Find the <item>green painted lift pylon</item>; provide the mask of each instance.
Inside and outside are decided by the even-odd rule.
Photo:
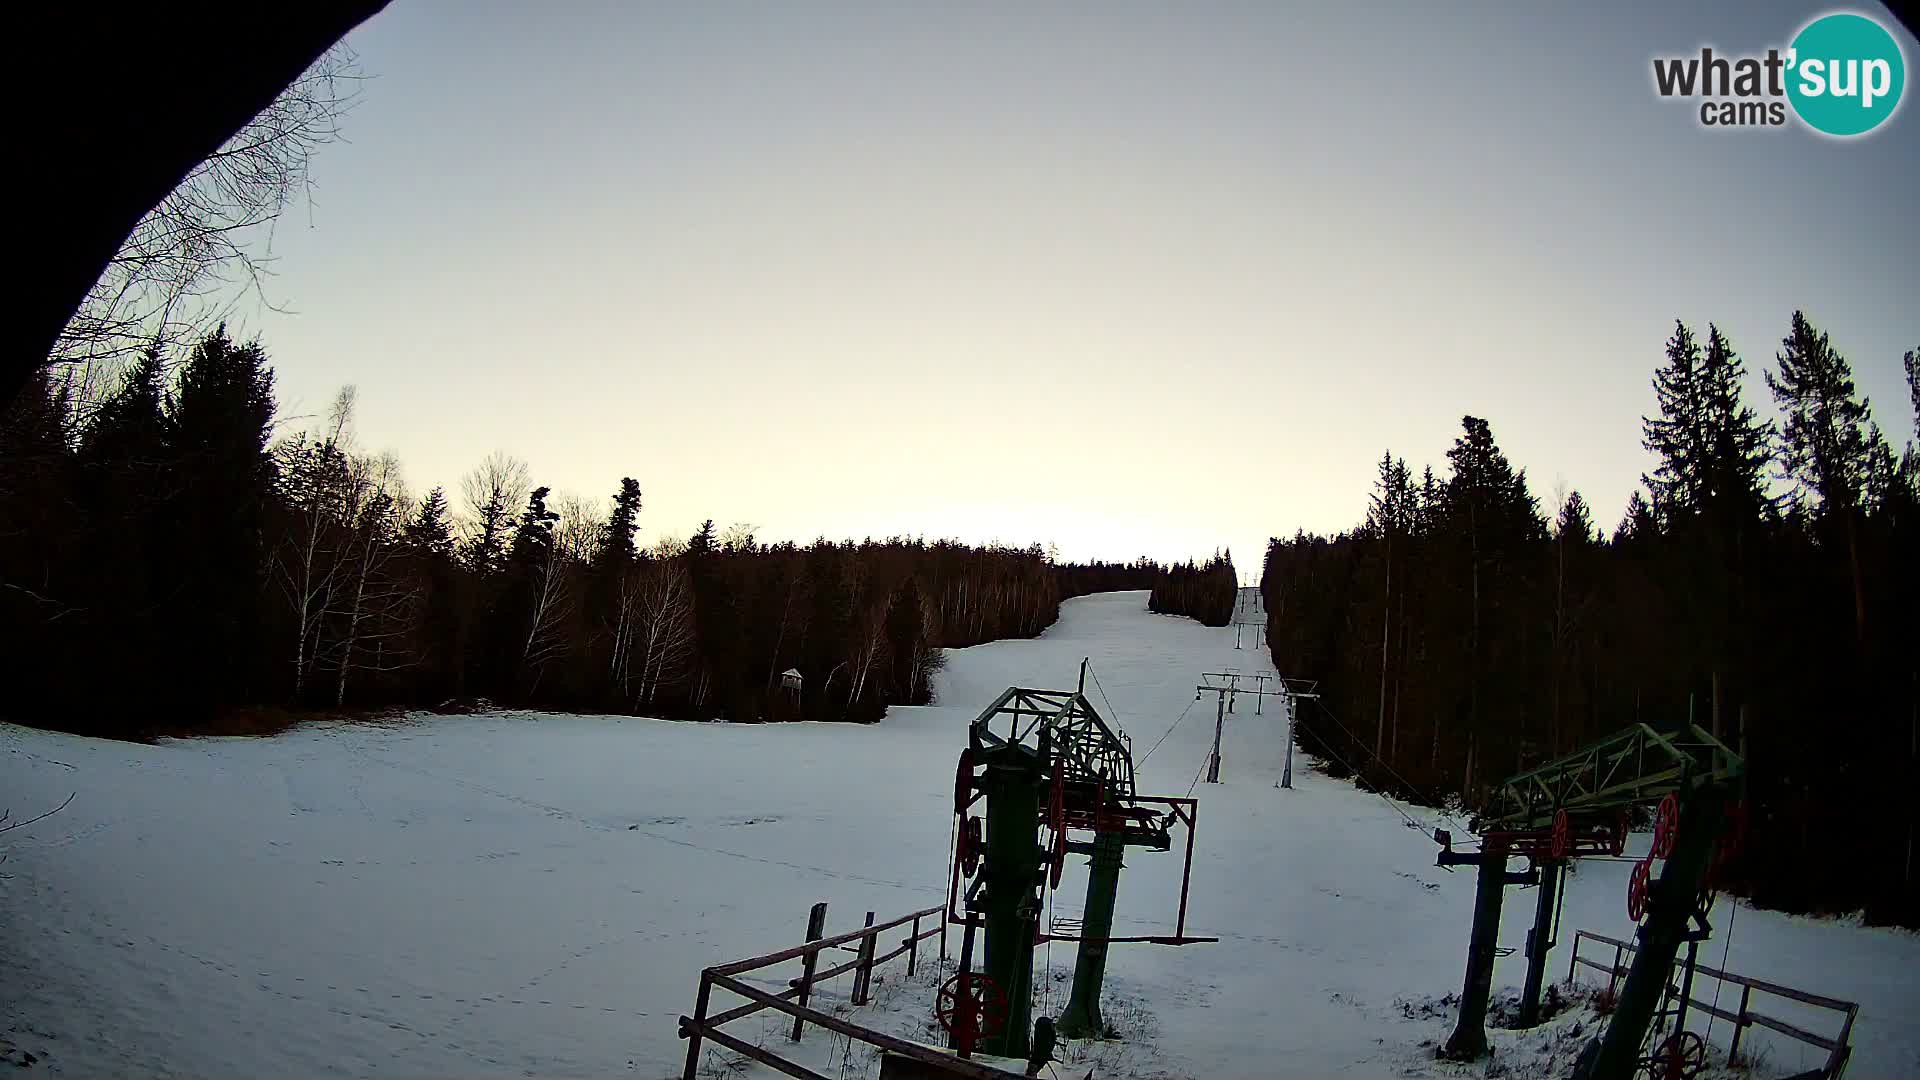
[[[976,750],[976,760],[986,768],[980,784],[986,796],[986,831],[980,904],[985,934],[983,971],[1006,994],[1007,1014],[998,1029],[981,1038],[979,1047],[984,1053],[1020,1058],[1027,1056],[1031,1011],[1029,982],[1039,914],[1040,851],[1035,831],[1044,779],[1044,760],[1038,748],[1010,742]]]
[[[1219,939],[1185,934],[1185,922],[1198,802],[1190,798],[1138,796],[1130,746],[1100,715],[1082,692],[1010,687],[985,708],[969,727],[969,747],[962,755],[955,794],[962,841],[969,835],[966,814],[985,797],[984,858],[962,888],[966,860],[956,859],[950,885],[947,920],[965,925],[961,969],[967,972],[975,930],[986,932],[982,972],[1003,993],[1008,1007],[1003,1021],[977,1043],[981,1052],[1024,1058],[1029,1048],[1032,953],[1040,940],[1077,940],[1081,945],[1073,996],[1090,1027],[1099,1027],[1099,998],[1108,946],[1116,941],[1180,945]],[[1110,932],[1124,847],[1137,846],[1164,851],[1171,847],[1170,827],[1185,824],[1188,844],[1174,934],[1113,938]],[[1081,935],[1065,938],[1040,928],[1042,883],[1047,871],[1057,872],[1067,850],[1094,854],[1095,868]],[[1040,825],[1049,826],[1060,858],[1038,844]],[[1066,844],[1068,830],[1095,834],[1092,843]]]
[[[1699,903],[1702,880],[1707,871],[1722,827],[1729,790],[1722,784],[1704,784],[1682,795],[1680,803],[1680,824],[1674,847],[1649,895],[1647,916],[1637,931],[1638,947],[1590,1072],[1581,1074],[1589,1080],[1628,1080],[1638,1070],[1642,1044],[1670,977],[1680,944],[1687,938],[1687,925]]]
[[[1478,863],[1481,870],[1459,1022],[1442,1053],[1465,1060],[1485,1052],[1485,1022],[1502,886],[1515,880],[1503,870],[1507,851],[1526,854],[1542,869],[1561,858],[1552,848],[1552,824],[1561,812],[1588,818],[1675,794],[1681,807],[1678,840],[1655,889],[1656,899],[1638,933],[1642,942],[1596,1055],[1583,1058],[1583,1080],[1629,1080],[1638,1065],[1641,1047],[1695,907],[1718,840],[1726,802],[1745,775],[1742,759],[1698,725],[1688,723],[1668,732],[1637,723],[1562,758],[1504,781],[1496,790],[1478,825],[1485,851],[1498,847],[1500,870],[1496,874],[1480,856],[1441,852],[1440,866]],[[1533,969],[1544,964],[1551,897],[1541,896],[1529,950],[1528,996],[1522,1003],[1522,1015],[1538,1016],[1541,976]],[[1600,854],[1604,832],[1579,831],[1568,854]]]
[[[1125,835],[1117,829],[1098,830],[1091,848],[1091,865],[1082,926],[1082,941],[1079,946],[1069,1001],[1057,1024],[1057,1030],[1069,1039],[1104,1036],[1105,1024],[1099,1008],[1120,872],[1124,861]]]

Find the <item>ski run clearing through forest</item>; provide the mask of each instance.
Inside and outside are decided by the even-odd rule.
[[[1006,686],[1072,687],[1082,655],[1093,660],[1088,696],[1131,734],[1138,755],[1187,715],[1139,769],[1142,793],[1184,795],[1198,775],[1212,734],[1214,696],[1194,702],[1202,671],[1270,672],[1262,650],[1233,648],[1233,631],[1145,613],[1143,592],[1072,599],[1044,637],[950,651],[933,707],[897,707],[878,725],[730,725],[525,713],[302,727],[277,737],[124,744],[0,727],[0,788],[16,822],[75,796],[61,813],[6,835],[0,881],[0,1047],[26,1074],[74,1077],[674,1077],[685,1058],[675,1021],[691,1009],[701,967],[798,943],[812,902],[829,901],[829,934],[940,902],[945,894],[954,764],[974,715]],[[1434,867],[1435,845],[1405,820],[1463,828],[1424,808],[1398,806],[1298,764],[1294,791],[1277,789],[1283,742],[1280,713],[1243,697],[1226,723],[1222,785],[1202,785],[1188,931],[1220,936],[1219,944],[1114,946],[1105,1005],[1122,1041],[1068,1044],[1054,1077],[1562,1076],[1595,1017],[1574,1008],[1533,1033],[1494,1031],[1494,1067],[1437,1064],[1463,970],[1474,877]],[[1860,1003],[1851,1078],[1920,1076],[1920,936],[1742,908],[1733,917],[1723,896],[1703,962]],[[1563,981],[1574,928],[1626,938],[1625,862],[1585,861],[1570,879],[1551,977]],[[1175,851],[1129,851],[1116,932],[1170,933],[1182,867]],[[910,981],[900,959],[879,970],[873,1004],[850,1012],[862,1023],[930,1041],[935,964]],[[796,1048],[766,1012],[728,1029],[834,1075],[875,1075],[871,1050],[814,1028]],[[1506,899],[1496,997],[1519,985],[1533,893],[1515,888]],[[1752,1028],[1763,1077],[1819,1065],[1820,1052]],[[1061,1007],[1074,949],[1042,946],[1037,1016]],[[1077,917],[1086,860],[1072,860],[1052,915]],[[708,1075],[773,1075],[717,1049],[704,1058]],[[848,1009],[846,976],[816,993],[822,1007]],[[1780,1007],[1774,1014],[1807,1027],[1831,1022]],[[1723,1062],[1727,1024],[1712,1033]]]

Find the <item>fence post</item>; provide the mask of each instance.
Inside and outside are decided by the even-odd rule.
[[[813,976],[816,969],[818,950],[805,954],[797,1004],[805,1007],[808,1003]],[[810,912],[805,940],[810,943],[819,940],[823,935],[827,906],[823,900],[813,905]],[[790,1036],[790,1040],[797,1041],[801,1039],[804,1021],[801,1017],[795,1016]]]
[[[908,962],[906,974],[910,977],[914,975],[916,970],[918,943],[920,936],[920,917],[916,915],[912,922],[911,936],[908,943]]]
[[[1729,1052],[1730,1067],[1738,1055],[1741,1039],[1748,1024],[1748,1010],[1752,987],[1748,985],[1743,985],[1736,1021],[1735,1031],[1731,1041]]]
[[[870,931],[862,937],[860,944],[852,997],[852,1005],[862,1006],[868,1003],[869,989],[874,956],[876,934]],[[864,926],[871,928],[875,920],[875,912],[867,911]]]
[[[1578,953],[1582,932],[1576,931],[1572,944],[1567,981],[1570,988],[1575,978]]]
[[[1609,974],[1609,994],[1615,992],[1621,964],[1623,957],[1623,951],[1621,947],[1616,945],[1616,953],[1614,962]]]
[[[693,1016],[694,1026],[688,1036],[689,1043],[683,1075],[683,1080],[695,1080],[702,1042],[702,1030],[706,1019],[712,984],[710,971],[703,970],[700,982]]]

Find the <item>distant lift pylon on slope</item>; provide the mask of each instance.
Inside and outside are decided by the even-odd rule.
[[[969,745],[960,756],[955,786],[956,848],[946,917],[964,926],[959,971],[942,991],[943,1019],[953,1047],[964,1057],[975,1051],[1024,1058],[1029,1048],[1033,956],[1036,944],[1048,940],[1079,941],[1072,992],[1057,1025],[1061,1036],[1084,1037],[1103,1030],[1099,1004],[1107,949],[1112,943],[1135,942],[1175,945],[1218,940],[1184,933],[1197,799],[1137,795],[1131,749],[1084,696],[1084,663],[1080,691],[1008,688],[969,727]],[[1112,936],[1113,906],[1126,847],[1169,851],[1176,824],[1188,833],[1179,909],[1172,935]],[[1046,892],[1058,886],[1068,853],[1092,857],[1084,915],[1079,926],[1041,926]],[[973,968],[976,931],[985,934],[980,969]],[[984,800],[984,819],[969,813]]]

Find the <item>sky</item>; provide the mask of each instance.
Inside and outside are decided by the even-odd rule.
[[[314,422],[343,383],[357,386],[360,443],[397,452],[415,489],[457,482],[494,449],[526,459],[536,483],[600,499],[634,475],[645,493],[641,541],[689,534],[704,518],[754,524],[762,540],[904,535],[1057,545],[1063,559],[1195,558],[1229,547],[1244,578],[1255,578],[1267,537],[1357,524],[1383,451],[1438,468],[1464,414],[1483,416],[1545,504],[1577,488],[1610,529],[1649,460],[1639,443],[1652,375],[1675,319],[1718,324],[1748,361],[1752,403],[1773,411],[1761,380],[1797,307],[1832,335],[1896,445],[1913,433],[1899,357],[1920,343],[1920,117],[1911,103],[1864,139],[1828,140],[1797,126],[1716,132],[1652,89],[1651,57],[1780,47],[1825,6],[1775,3],[1562,5],[1033,4],[485,4],[397,0],[348,38],[368,79],[344,134],[313,163],[314,195],[276,230],[270,299],[241,320],[274,357],[285,431]],[[1920,46],[1875,4],[1863,6],[1896,32],[1911,65]]]

